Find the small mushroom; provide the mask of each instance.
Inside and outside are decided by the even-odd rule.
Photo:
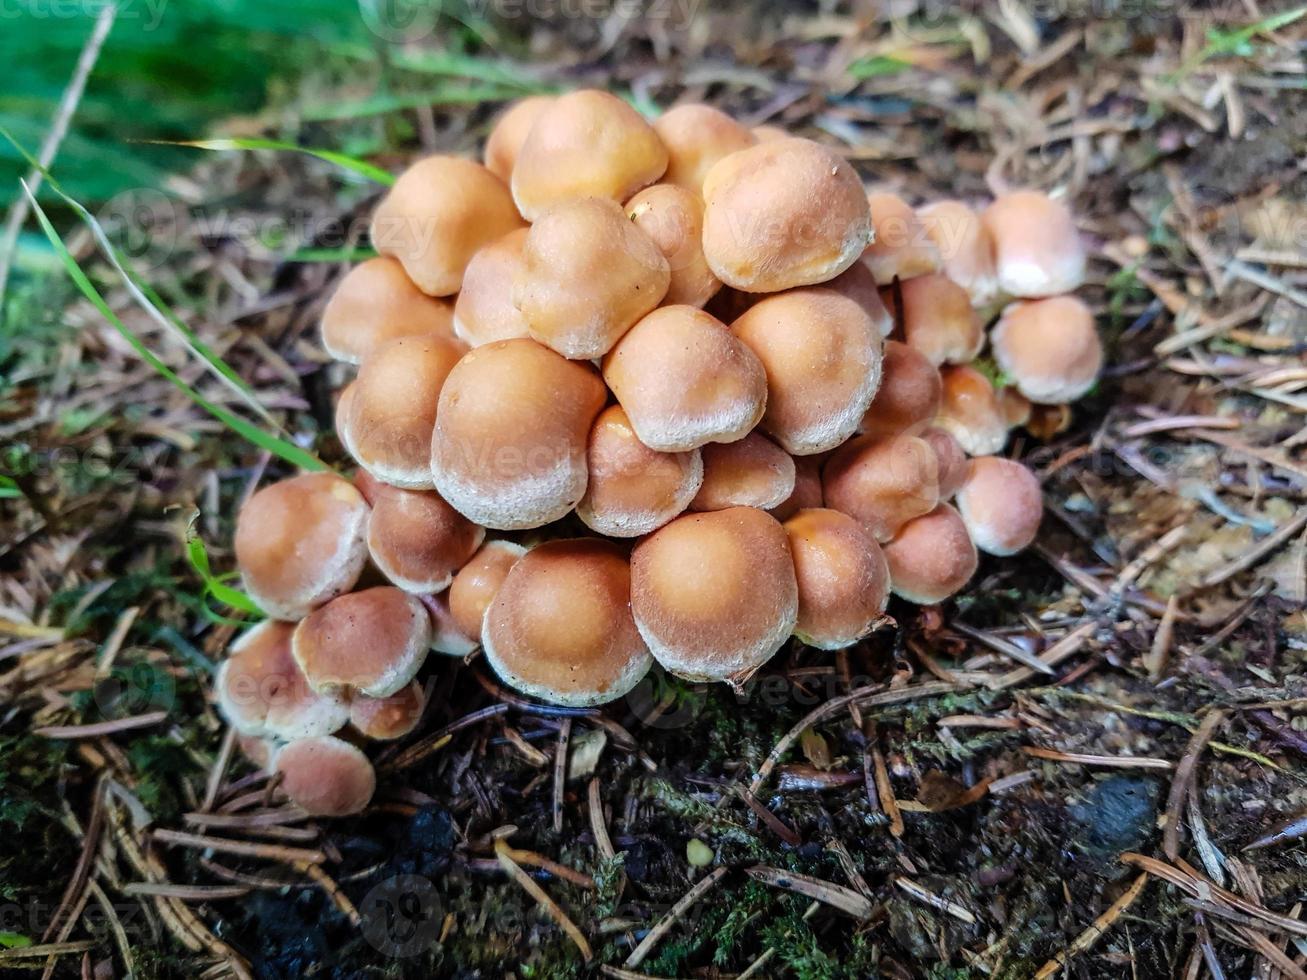
[[[1043,404],[1059,404],[1073,401],[1083,396],[1095,383],[1103,362],[1103,350],[1092,312],[1084,302],[1073,296],[1057,296],[1047,299],[1017,302],[1007,307],[990,335],[995,359],[1002,371],[1012,379],[1019,392],[1030,401]]]
[[[491,540],[485,542],[477,553],[455,576],[448,593],[448,605],[453,622],[462,634],[473,639],[473,645],[479,642],[485,614],[512,566],[526,553],[526,548],[516,543],[504,540]]]
[[[329,735],[292,741],[277,751],[273,761],[273,769],[281,778],[279,787],[293,803],[312,816],[337,817],[355,814],[365,809],[375,792],[376,778],[372,764],[361,750],[343,739]]]
[[[855,437],[831,455],[823,471],[823,494],[827,507],[840,511],[858,520],[880,542],[889,541],[907,521],[933,510],[939,500],[939,473],[937,456],[929,444],[917,436],[897,435],[883,439],[867,436]]]
[[[450,296],[459,291],[466,266],[475,252],[523,224],[506,186],[498,177],[476,162],[450,156],[433,156],[418,161],[401,174],[379,205],[371,223],[371,241],[380,253],[398,258],[409,277],[421,291],[433,296]]]
[[[940,268],[941,260],[937,248],[914,210],[896,194],[885,192],[873,192],[867,196],[874,229],[874,238],[863,253],[862,261],[868,266],[878,284],[887,285],[895,278],[905,280],[935,272]]]
[[[629,219],[655,243],[667,261],[670,269],[670,285],[662,301],[666,305],[681,304],[702,307],[720,290],[721,284],[710,268],[703,253],[702,238],[704,204],[699,195],[674,184],[660,183],[642,190],[626,202],[625,210]]]
[[[1039,191],[1023,190],[1004,194],[991,203],[982,214],[982,220],[993,241],[997,282],[1002,292],[1015,297],[1039,298],[1073,291],[1083,283],[1086,260],[1085,249],[1071,213],[1064,204]]]
[[[938,465],[939,483],[939,499],[943,502],[953,498],[967,476],[969,460],[961,446],[949,432],[935,424],[927,427],[920,433],[920,437],[929,444],[935,453]]]
[[[926,356],[916,349],[902,342],[890,339],[885,342],[880,385],[859,426],[862,433],[881,439],[902,433],[916,435],[935,418],[941,405],[942,383],[939,372]]]
[[[1015,388],[1009,385],[998,389],[996,393],[1001,414],[1009,428],[1018,428],[1026,425],[1030,422],[1034,408],[1032,402],[1023,395]]]
[[[368,544],[372,561],[387,579],[407,592],[427,594],[441,591],[449,585],[455,572],[471,558],[483,541],[486,529],[467,520],[434,491],[414,491],[382,486],[373,501],[368,533]]]
[[[798,591],[788,539],[781,525],[760,509],[738,507],[714,512],[683,515],[644,539],[634,550],[631,561],[631,606],[637,626],[655,659],[666,669],[686,679],[742,684],[783,645],[794,629],[798,608]]]
[[[369,508],[362,495],[348,481],[329,473],[310,473],[281,481],[258,490],[244,505],[237,516],[234,549],[245,590],[269,617],[295,621],[329,600],[353,588],[367,561],[366,532]]]
[[[861,262],[856,262],[839,275],[822,284],[822,288],[835,291],[857,303],[872,319],[881,337],[886,339],[892,334],[894,327],[894,320],[881,297],[880,289],[867,266]],[[759,298],[751,294],[739,294],[746,297]]]
[[[320,326],[323,347],[333,359],[356,365],[374,350],[389,341],[402,336],[423,336],[452,337],[453,315],[448,301],[430,296],[418,289],[407,276],[401,263],[392,257],[382,256],[365,261],[351,270],[339,283],[323,311]]]
[[[953,435],[965,452],[971,455],[990,455],[1000,452],[1007,441],[1008,427],[993,386],[985,375],[970,365],[949,365],[941,370],[942,400],[936,423]]]
[[[822,649],[840,649],[851,645],[868,634],[883,615],[889,596],[889,573],[881,548],[872,535],[855,519],[834,509],[802,509],[785,523],[796,574],[799,602],[795,634],[804,644]]]
[[[716,511],[739,506],[767,509],[781,505],[794,492],[796,471],[794,459],[774,443],[756,431],[732,443],[712,443],[702,447],[703,478],[701,487],[689,506],[692,511]]]
[[[969,534],[978,549],[992,555],[1003,556],[1012,555],[1028,546],[1035,539],[1043,514],[1043,498],[1038,479],[1027,467],[1018,462],[1001,457],[987,456],[971,460],[966,478],[957,494],[956,505]]]
[[[898,295],[893,287],[882,290],[882,297],[888,309],[902,325],[902,340],[922,353],[936,368],[944,364],[964,364],[973,360],[984,345],[983,325],[963,288],[941,274],[929,274],[899,283]],[[901,295],[903,307],[900,318],[895,296]]]
[[[350,457],[354,457],[354,450],[349,440],[349,421],[356,386],[355,381],[351,380],[339,392],[333,416],[333,423],[337,438]]]
[[[942,503],[929,513],[909,521],[883,549],[889,570],[892,593],[911,602],[926,605],[941,602],[960,591],[975,573],[978,562],[976,549],[958,512],[948,504]]]
[[[823,507],[824,503],[821,476],[821,467],[825,460],[824,456],[802,456],[793,458],[795,469],[795,479],[793,492],[780,504],[768,509],[768,513],[779,521],[786,521],[800,510]]]
[[[482,248],[473,255],[466,269],[462,287],[453,307],[452,328],[456,336],[471,347],[476,347],[493,341],[529,337],[527,320],[513,302],[511,285],[519,274],[523,264],[522,254],[528,230],[520,227]]]
[[[551,540],[530,550],[512,566],[485,615],[481,636],[485,658],[499,676],[516,689],[550,703],[583,707],[608,702],[628,693],[646,675],[651,663],[649,652],[634,623],[631,611],[631,571],[622,549],[614,543],[596,539]]]
[[[998,294],[993,241],[979,214],[961,201],[943,200],[918,208],[917,214],[927,235],[939,251],[942,273],[966,291],[974,307],[988,307]]]
[[[425,659],[431,639],[431,621],[421,600],[397,588],[382,586],[342,595],[313,612],[298,624],[292,636],[292,655],[314,691],[357,691],[372,697],[386,697],[399,691],[415,676]]]
[[[349,721],[353,728],[367,738],[377,740],[392,740],[400,738],[412,732],[420,721],[425,705],[423,686],[415,679],[392,695],[382,698],[374,698],[363,695],[355,695],[351,700],[349,710]]]
[[[443,592],[419,597],[426,608],[431,621],[432,634],[430,647],[432,651],[451,657],[464,658],[479,648],[479,633],[467,634],[460,627],[452,614],[450,601],[451,591],[448,589]]]
[[[751,132],[759,142],[787,139],[791,137],[790,133],[781,127],[768,124],[756,126],[751,128]]]
[[[554,97],[538,95],[525,97],[513,103],[498,116],[485,143],[483,159],[486,167],[506,184],[510,181],[519,151],[536,120],[555,101]]]
[[[664,180],[697,194],[701,193],[707,172],[723,157],[754,145],[758,139],[750,130],[716,108],[700,103],[688,103],[672,107],[653,122],[653,127],[667,148],[668,164]]]

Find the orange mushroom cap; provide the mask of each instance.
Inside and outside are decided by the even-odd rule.
[[[1001,369],[1012,379],[1020,393],[1033,403],[1058,404],[1073,401],[1084,395],[1096,381],[1103,362],[1103,349],[1091,309],[1075,296],[1057,296],[1046,299],[1013,303],[1006,308],[990,336],[995,359]]]
[[[883,289],[882,298],[896,320],[902,323],[902,340],[919,351],[937,368],[945,363],[964,364],[973,360],[983,347],[984,335],[983,325],[964,289],[941,274],[928,274],[900,283],[898,289],[902,299],[902,316],[898,316],[895,289]]]
[[[710,268],[703,253],[702,238],[704,204],[699,195],[675,184],[661,183],[644,189],[626,202],[625,210],[631,222],[652,240],[666,259],[670,270],[670,285],[662,301],[664,305],[685,304],[702,308],[720,289],[722,285]]]
[[[957,507],[973,541],[981,551],[1000,556],[1015,554],[1033,542],[1043,516],[1043,499],[1038,479],[1028,468],[1018,462],[1001,457],[989,456],[972,460],[965,479],[957,494]]]
[[[455,572],[471,558],[483,541],[486,529],[467,520],[434,491],[414,491],[385,487],[373,502],[368,534],[369,550],[374,564],[392,583],[409,592],[430,593],[441,591],[449,585]]]
[[[795,634],[803,643],[822,649],[837,649],[849,646],[868,634],[883,615],[889,596],[889,573],[882,550],[872,535],[854,518],[832,509],[803,509],[785,523],[795,568],[799,601]]]
[[[341,280],[324,309],[320,324],[323,348],[336,360],[357,364],[374,350],[389,341],[402,336],[433,336],[449,338],[453,335],[453,315],[448,301],[429,296],[416,287],[406,274],[400,262],[391,257],[382,256],[365,261],[355,267]]]
[[[903,280],[936,272],[941,265],[939,253],[918,216],[908,204],[894,193],[874,192],[867,195],[874,229],[874,237],[862,255],[862,260],[868,267],[879,284],[887,285],[896,277]]]
[[[281,776],[279,787],[291,801],[311,816],[336,817],[355,814],[366,808],[375,791],[376,778],[374,768],[364,753],[352,744],[334,736],[327,735],[290,742],[278,750],[273,760],[273,770]]]
[[[680,186],[696,194],[701,193],[707,173],[723,157],[754,145],[758,138],[746,128],[718,109],[699,103],[688,103],[673,107],[653,122],[653,127],[668,150],[668,165],[664,178],[666,182]]]
[[[540,116],[554,101],[554,97],[538,95],[525,97],[513,103],[498,116],[486,141],[484,149],[484,165],[507,185],[510,180],[518,154],[531,128]]]
[[[471,347],[476,347],[493,341],[529,337],[529,330],[525,315],[513,304],[512,285],[523,267],[522,253],[528,230],[521,227],[485,246],[473,255],[466,269],[462,287],[453,307],[452,328],[456,336]]]
[[[1049,296],[1073,291],[1083,283],[1087,255],[1072,216],[1064,204],[1039,191],[1021,190],[1001,195],[982,213],[982,220],[994,243],[997,282],[1001,290],[1011,296],[1033,298]]]
[[[296,626],[292,639],[292,654],[314,691],[357,690],[371,697],[386,697],[397,692],[415,676],[425,659],[431,639],[431,622],[425,607],[415,596],[385,585],[340,596],[313,612]]]
[[[735,442],[707,444],[701,450],[703,461],[703,478],[701,487],[690,504],[690,509],[696,511],[715,511],[738,506],[766,509],[780,506],[795,491],[795,460],[778,446],[756,431]]]
[[[930,424],[938,413],[942,397],[942,383],[938,370],[923,353],[906,344],[892,339],[885,342],[883,354],[881,383],[860,424],[860,432],[882,439],[902,433],[918,435],[921,429]]]
[[[939,500],[939,466],[934,450],[922,439],[909,435],[898,435],[883,439],[863,435],[852,439],[829,457],[823,472],[823,493],[827,506],[852,516],[865,526],[879,542],[888,541],[908,520],[931,511]]]
[[[918,208],[917,213],[926,233],[937,249],[941,259],[941,272],[966,291],[975,307],[985,307],[993,302],[998,292],[993,241],[979,214],[960,201],[944,200]]]
[[[948,504],[941,503],[929,513],[915,518],[904,525],[892,541],[884,545],[883,550],[889,569],[892,593],[910,601],[923,605],[941,602],[960,591],[976,571],[978,560],[975,547],[958,512]]]
[[[448,605],[454,623],[461,633],[479,642],[485,614],[512,566],[526,553],[526,548],[516,543],[503,540],[493,540],[485,542],[475,556],[456,573],[448,594]]]
[[[985,375],[969,365],[948,365],[941,371],[942,389],[942,401],[936,424],[948,431],[969,455],[990,455],[1001,451],[1007,440],[1008,426],[993,386]]]

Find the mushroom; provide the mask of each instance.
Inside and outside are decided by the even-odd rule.
[[[349,705],[333,693],[320,694],[312,690],[290,652],[294,624],[268,619],[245,631],[230,648],[228,658],[221,663],[214,684],[218,705],[223,715],[237,732],[250,736],[285,740],[330,734],[341,728],[349,719]]]
[[[894,330],[894,320],[881,297],[880,291],[868,267],[863,262],[856,262],[838,276],[822,284],[822,288],[833,290],[853,300],[872,318],[881,337],[888,338]],[[752,294],[739,294],[747,297]]]
[[[739,506],[767,509],[779,506],[790,497],[795,488],[796,470],[793,458],[787,453],[761,434],[752,432],[740,440],[728,444],[714,443],[702,447],[703,469],[702,486],[689,505],[693,511],[716,511]]]
[[[1058,404],[1073,401],[1083,396],[1096,382],[1103,360],[1103,350],[1092,312],[1084,302],[1073,296],[1056,296],[1048,299],[1015,302],[1007,307],[991,333],[991,343],[995,359],[1002,371],[1011,378],[1020,394],[1030,401],[1043,404]]]
[[[941,272],[964,289],[975,307],[984,308],[994,301],[998,293],[993,242],[988,230],[977,213],[961,201],[943,200],[917,209],[917,215],[927,235],[936,247],[941,259]]]
[[[309,473],[278,482],[258,490],[241,508],[237,517],[234,544],[235,555],[245,590],[264,612],[276,619],[295,620],[354,586],[367,561],[366,530],[369,508],[362,495],[348,481],[329,473]]]
[[[343,387],[338,395],[333,417],[333,423],[337,438],[341,445],[352,458],[355,450],[349,440],[349,421],[356,385],[355,381],[351,380]]]
[[[397,339],[374,351],[360,366],[341,436],[358,463],[382,482],[408,489],[429,489],[433,485],[428,456],[442,387],[467,348],[456,339],[409,337]]]
[[[414,730],[421,719],[425,704],[424,687],[415,679],[392,695],[382,698],[374,698],[358,694],[350,700],[349,721],[353,728],[368,739],[391,740],[401,738]]]
[[[991,203],[982,214],[982,220],[994,243],[997,282],[1001,291],[1014,297],[1037,298],[1069,292],[1079,287],[1084,280],[1086,253],[1072,216],[1064,204],[1039,191],[1023,190],[1004,194]]]
[[[1005,386],[998,389],[996,393],[1001,415],[1010,429],[1025,426],[1030,422],[1034,408],[1031,402],[1015,388],[1011,386]]]
[[[880,385],[860,424],[860,432],[881,439],[901,433],[916,435],[938,415],[942,397],[942,383],[939,372],[924,354],[905,343],[891,339],[884,343]]]
[[[483,158],[485,166],[506,184],[510,181],[517,157],[524,142],[536,120],[556,100],[551,96],[536,95],[523,98],[514,102],[498,116],[485,143]]]
[[[272,769],[281,776],[279,787],[293,803],[312,816],[337,817],[358,813],[365,809],[375,792],[376,778],[372,764],[361,750],[343,739],[328,735],[293,741],[277,750]]]
[[[970,461],[958,441],[946,430],[936,425],[927,426],[919,435],[934,450],[938,465],[939,500],[945,501],[953,498],[966,478]]]
[[[821,649],[840,649],[851,645],[869,633],[884,613],[889,595],[889,576],[885,558],[875,538],[854,518],[830,508],[802,509],[784,524],[793,557],[799,601],[795,635],[803,643]]]
[[[907,521],[933,510],[939,500],[939,469],[937,457],[929,444],[919,437],[901,434],[883,439],[867,436],[855,437],[831,455],[823,471],[823,494],[827,507],[846,513],[863,524],[879,542],[889,541]]]
[[[406,274],[400,262],[388,256],[380,256],[366,261],[355,267],[341,280],[324,309],[320,323],[322,344],[327,353],[336,360],[356,364],[381,345],[398,337],[409,336],[452,337],[453,315],[448,301],[429,296],[416,287]]]
[[[463,658],[474,652],[479,646],[479,633],[465,633],[457,623],[451,611],[450,592],[447,588],[444,592],[419,596],[430,618],[432,632],[430,650],[447,656]]]
[[[974,359],[984,345],[983,325],[963,288],[941,274],[929,274],[899,283],[897,287],[882,290],[882,298],[896,321],[902,324],[902,340],[922,353],[937,368],[945,363],[964,364]],[[898,309],[896,296],[901,296],[902,310]]]
[[[462,287],[453,307],[452,327],[454,334],[472,348],[498,340],[521,338],[529,336],[528,324],[524,315],[513,303],[511,286],[523,266],[522,253],[528,230],[521,227],[482,248],[473,255],[466,269]]]
[[[1001,451],[1007,440],[1008,427],[993,386],[987,377],[975,368],[967,365],[951,365],[941,369],[942,403],[935,423],[953,435],[965,452],[971,455],[990,455]]]
[[[670,284],[662,302],[667,305],[680,304],[702,307],[722,288],[720,282],[709,267],[703,252],[702,237],[704,205],[699,195],[675,184],[659,183],[640,191],[626,203],[625,210],[631,222],[654,242],[667,261],[670,271]]]
[[[340,596],[308,615],[296,626],[292,638],[292,654],[313,690],[320,692],[355,690],[372,697],[387,697],[397,692],[413,678],[424,661],[431,639],[431,621],[421,600],[397,588],[380,586]]]
[[[821,466],[825,459],[821,456],[801,456],[793,459],[795,470],[794,488],[790,495],[779,505],[768,509],[768,513],[779,521],[786,521],[801,509],[824,507],[824,502],[821,475]]]
[[[479,642],[485,614],[512,566],[526,553],[526,548],[516,543],[504,540],[491,540],[485,542],[475,556],[456,574],[448,593],[448,606],[454,624],[463,635],[473,638],[474,645]]]
[[[530,550],[512,566],[485,615],[481,636],[485,657],[496,673],[514,688],[546,702],[574,706],[588,706],[608,702],[625,695],[646,675],[651,663],[649,652],[635,625],[631,611],[631,570],[622,549],[614,543],[597,539],[550,540]]]
[[[434,491],[413,491],[383,486],[373,501],[368,533],[368,544],[372,561],[387,579],[407,592],[428,594],[441,591],[449,585],[455,572],[471,558],[483,541],[486,529],[467,520]]]
[[[1028,546],[1035,539],[1043,514],[1043,500],[1039,480],[1027,467],[1016,461],[996,456],[987,456],[971,460],[965,480],[957,493],[956,505],[970,537],[980,551],[999,556],[1012,555]]]
[[[745,437],[762,418],[767,400],[767,375],[755,354],[720,321],[696,307],[677,305],[657,308],[629,330],[603,360],[603,378],[625,411],[641,443],[663,452],[685,452],[711,442],[729,442]]]
[[[518,152],[511,180],[512,195],[521,213],[529,221],[535,221],[548,209],[570,199],[589,196],[607,197],[618,203],[629,199],[636,191],[657,181],[667,168],[668,151],[652,127],[631,107],[610,93],[594,90],[581,90],[558,97],[540,112]]]
[[[651,449],[639,440],[624,409],[613,404],[600,413],[592,427],[587,448],[588,487],[577,507],[577,515],[591,530],[613,537],[634,537],[649,533],[683,512],[695,497],[704,480],[704,464],[700,449],[671,453]]]
[[[521,265],[512,287],[513,302],[522,313],[532,338],[571,359],[601,358],[630,327],[659,304],[670,285],[670,268],[658,245],[636,225],[616,202],[605,198],[589,197],[566,202],[543,213],[528,231],[522,250]]]
[[[754,145],[758,139],[750,130],[719,110],[701,103],[688,103],[672,107],[653,122],[653,127],[667,149],[669,162],[663,179],[699,195],[702,191],[705,177],[714,164],[727,155]]]
[[[872,237],[871,217],[860,179],[846,160],[825,147],[806,139],[793,138],[764,142],[722,158],[710,171],[704,181],[705,210],[703,245],[708,264],[723,283],[748,292],[771,292],[831,280],[857,260]]]
[[[486,344],[467,353],[450,374],[442,390],[430,447],[432,476],[440,495],[468,519],[487,528],[508,529],[536,527],[566,515],[582,497],[587,484],[585,452],[590,426],[607,399],[604,386],[591,366],[569,360],[530,339],[515,339]]]
[[[524,224],[504,183],[481,164],[452,156],[433,156],[418,161],[401,174],[379,205],[371,223],[371,241],[381,254],[393,256],[403,264],[405,272],[421,291],[433,296],[449,296],[459,291],[468,262],[476,251]]]
[[[880,384],[882,339],[876,323],[856,301],[824,287],[806,287],[769,296],[756,303],[730,326],[733,332],[757,355],[767,375],[768,395],[762,426],[786,451],[800,456],[831,450],[848,439],[858,427]]]
[[[719,511],[683,515],[644,539],[633,551],[631,562],[631,606],[637,626],[655,659],[668,671],[691,680],[723,680],[738,686],[774,655],[793,631],[798,611],[798,591],[788,539],[781,525],[760,509],[737,507]]]
[[[935,272],[941,267],[940,255],[918,216],[908,204],[895,194],[886,192],[874,192],[867,195],[874,231],[874,238],[863,253],[862,260],[868,267],[878,284],[886,285],[896,278],[905,280]]]
[[[771,141],[791,138],[791,134],[786,130],[778,126],[767,124],[751,127],[751,132],[758,142]]]
[[[911,602],[926,605],[941,602],[960,591],[975,572],[978,562],[976,549],[958,512],[950,505],[942,503],[931,511],[906,523],[892,540],[882,548],[888,566],[892,593]]]

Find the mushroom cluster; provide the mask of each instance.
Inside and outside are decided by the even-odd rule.
[[[767,128],[750,129],[708,105],[678,105],[651,123],[622,100],[598,90],[523,100],[499,117],[479,162],[447,156],[426,157],[401,174],[375,211],[370,235],[378,254],[342,279],[320,321],[325,351],[356,371],[337,402],[337,435],[359,468],[352,479],[325,473],[302,474],[258,490],[240,510],[234,548],[246,591],[272,617],[238,638],[217,680],[221,709],[242,736],[267,740],[285,792],[311,814],[348,814],[367,804],[375,779],[360,741],[401,737],[417,724],[424,704],[417,676],[429,650],[462,657],[477,649],[508,686],[547,702],[586,707],[624,696],[655,662],[681,677],[741,684],[793,637],[822,650],[851,646],[883,622],[890,594],[924,605],[948,599],[973,577],[980,552],[1008,556],[1032,542],[1043,511],[1039,483],[1027,467],[998,454],[1037,405],[1061,405],[1087,392],[1103,359],[1091,311],[1070,293],[1082,280],[1086,255],[1064,205],[1037,191],[1007,193],[978,211],[956,200],[914,208],[893,193],[868,192],[846,159],[822,144]]]

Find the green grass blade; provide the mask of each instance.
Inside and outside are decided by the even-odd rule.
[[[393,186],[396,177],[379,167],[336,151],[303,147],[287,142],[261,138],[220,138],[216,139],[177,142],[155,141],[171,145],[202,149],[212,151],[251,150],[270,150],[302,153],[333,164],[384,186]]]
[[[191,565],[203,581],[205,590],[204,597],[205,601],[210,596],[227,606],[247,614],[262,618],[267,614],[245,593],[225,584],[224,579],[235,576],[216,576],[212,572],[205,544],[195,529],[194,525],[199,516],[199,512],[195,510],[186,531],[186,553]]]
[[[517,98],[522,94],[520,89],[496,85],[447,85],[430,91],[376,96],[356,102],[323,104],[308,107],[300,113],[303,120],[314,122],[367,118],[427,106],[474,104],[486,101],[505,101]]]
[[[380,254],[373,248],[361,246],[337,248],[305,248],[297,251],[286,258],[287,262],[308,263],[359,262],[376,257]]]

